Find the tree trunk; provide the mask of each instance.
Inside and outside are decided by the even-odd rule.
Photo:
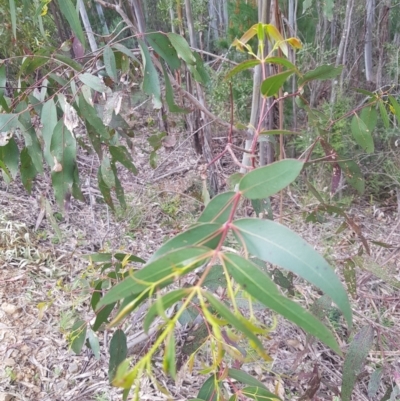
[[[102,6],[99,3],[95,2],[96,10],[99,17],[100,21],[102,25],[102,29],[103,35],[108,35],[110,34],[109,30],[104,14]]]
[[[352,14],[354,6],[354,0],[347,0],[345,18],[343,30],[339,46],[335,65],[338,66],[343,63],[346,58],[346,52],[348,40],[350,32]],[[332,89],[330,102],[332,106],[336,100],[336,89],[338,84],[335,79],[332,83]],[[344,77],[345,69],[344,67],[339,80],[339,87],[342,88]]]
[[[93,53],[97,52],[98,48],[91,26],[86,10],[83,0],[78,0],[79,9],[80,13],[86,32],[86,34],[88,38],[91,50]]]
[[[374,21],[375,4],[375,0],[366,0],[366,24],[365,43],[364,48],[365,70],[365,77],[367,81],[372,81],[373,72],[372,67],[373,67],[372,60],[372,47],[373,49],[372,42],[373,38],[372,36]]]

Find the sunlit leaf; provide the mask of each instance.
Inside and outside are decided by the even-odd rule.
[[[245,246],[246,251],[265,261],[282,267],[297,274],[318,287],[328,295],[329,295],[341,310],[347,321],[349,328],[352,324],[352,312],[346,292],[341,282],[324,258],[300,237],[296,234],[286,227],[272,221],[255,219],[241,219],[232,223],[236,239]]]
[[[41,118],[42,127],[41,131],[44,142],[44,147],[43,151],[44,157],[48,165],[52,168],[54,164],[53,156],[50,151],[51,142],[54,130],[57,124],[57,112],[54,100],[52,98],[45,102],[42,109]]]
[[[358,376],[361,373],[365,363],[366,358],[372,346],[374,337],[374,330],[372,325],[367,325],[360,330],[354,337],[350,345],[344,362],[343,369],[341,393],[342,401],[350,401],[352,392]]]
[[[393,96],[389,95],[389,100],[393,108],[394,113],[396,117],[398,124],[400,124],[400,105],[397,101]]]
[[[279,161],[263,167],[258,168],[244,175],[239,184],[239,190],[247,199],[263,199],[275,194],[295,180],[300,173],[303,167],[303,162],[292,159],[287,159],[285,160]]]
[[[295,131],[283,130],[276,129],[272,130],[261,131],[259,134],[260,135],[299,135],[300,133]]]
[[[280,293],[275,284],[267,274],[262,271],[259,267],[250,261],[238,255],[226,253],[223,258],[229,272],[238,284],[253,297],[264,305],[273,310],[294,323],[319,339],[334,350],[340,354],[341,352],[333,334],[315,317],[296,303],[285,297]]]

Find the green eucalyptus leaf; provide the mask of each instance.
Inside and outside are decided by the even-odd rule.
[[[247,397],[251,399],[253,399],[257,401],[267,401],[280,400],[280,398],[263,387],[255,386],[250,386],[252,387],[247,387],[242,390],[241,391],[242,394]]]
[[[32,188],[34,178],[36,177],[37,173],[36,169],[32,161],[28,148],[24,147],[20,155],[21,164],[20,168],[21,180],[26,190],[30,193]]]
[[[116,374],[118,366],[126,359],[128,350],[127,345],[127,339],[125,334],[123,330],[119,329],[115,331],[110,342],[109,352],[110,356],[109,363],[109,370],[108,372],[109,380],[111,383]]]
[[[192,227],[172,238],[159,248],[150,259],[151,261],[171,251],[188,246],[199,245],[213,249],[216,248],[221,238],[223,229],[222,225],[217,223],[202,223]]]
[[[351,125],[351,129],[353,137],[357,143],[359,145],[368,153],[374,153],[374,145],[373,138],[370,131],[367,126],[361,118],[356,114],[355,114],[352,120]]]
[[[83,48],[85,48],[85,38],[79,18],[79,16],[76,8],[71,0],[62,0],[57,2],[62,13],[67,20],[69,24],[72,31],[81,43]]]
[[[109,76],[114,82],[118,82],[118,75],[114,53],[110,46],[109,47],[108,45],[104,47],[103,55],[103,59],[106,71]]]
[[[196,59],[189,45],[184,37],[178,34],[169,32],[167,35],[172,45],[175,49],[179,57],[183,60],[189,65],[193,65],[196,63]]]
[[[298,84],[299,86],[303,86],[306,83],[313,80],[321,80],[332,79],[338,76],[341,72],[344,66],[340,66],[336,67],[333,65],[323,65],[318,67],[311,71],[310,71],[303,75],[303,77],[299,79]]]
[[[295,180],[302,170],[304,163],[293,159],[288,159],[279,161],[263,167],[258,168],[244,175],[239,184],[239,190],[247,199],[263,199],[275,194]]]
[[[276,95],[279,91],[280,87],[281,89],[289,76],[290,77],[294,72],[293,70],[288,70],[290,71],[284,71],[280,73],[276,74],[265,79],[261,84],[261,92],[263,96],[268,97]]]
[[[225,78],[227,80],[231,78],[235,75],[242,71],[252,68],[253,68],[258,65],[261,64],[261,61],[257,59],[250,59],[252,60],[247,60],[234,67],[233,69],[229,71]]]
[[[347,294],[341,282],[324,258],[317,252],[299,236],[286,227],[272,221],[256,219],[241,219],[232,223],[234,233],[238,241],[244,246],[246,251],[265,261],[282,267],[304,278],[325,292],[337,305],[341,310],[346,319],[348,326],[351,327],[352,323],[352,313]]]
[[[341,397],[342,395],[342,401],[350,401],[352,392],[358,376],[362,371],[367,357],[373,343],[374,335],[374,330],[372,325],[367,325],[360,330],[354,337],[350,345],[343,365],[342,386]]]
[[[154,33],[146,34],[146,38],[149,44],[153,49],[161,58],[165,60],[169,67],[173,70],[180,68],[181,62],[179,58],[176,50],[169,40],[168,36],[159,32]]]
[[[77,320],[74,324],[69,334],[70,342],[71,349],[77,354],[80,354],[86,338],[87,326],[86,322],[82,320]]]
[[[110,146],[109,149],[112,159],[114,163],[118,161],[120,163],[129,170],[136,176],[138,172],[135,166],[132,162],[132,158],[130,153],[126,148],[126,147],[121,145],[119,146]]]
[[[152,96],[153,103],[154,109],[159,109],[162,107],[161,96],[161,89],[159,80],[158,75],[156,69],[153,64],[148,48],[146,44],[143,40],[138,40],[139,46],[141,51],[143,62],[143,70],[144,78],[142,86],[143,91],[147,94]]]
[[[99,77],[91,74],[89,73],[84,73],[78,75],[79,80],[86,85],[97,92],[104,93],[109,91],[109,89]]]
[[[156,283],[159,290],[174,281],[174,279],[184,275],[206,262],[212,256],[212,251],[208,248],[197,246],[183,248],[172,251],[148,263],[141,269],[136,272],[131,273],[126,279],[112,288],[97,304],[97,308],[115,302],[132,295],[139,294],[148,289]]]
[[[233,208],[233,204],[236,193],[232,191],[228,192],[225,192],[216,196],[209,202],[204,210],[198,220],[199,223],[207,223],[205,222],[214,223],[218,223],[222,224],[226,222],[230,215]]]
[[[71,68],[77,72],[81,72],[83,68],[82,65],[77,62],[69,57],[59,54],[55,54],[51,57],[53,57],[53,59]],[[62,85],[64,85],[68,82],[64,81],[63,81],[58,82]],[[52,76],[54,80],[55,79],[54,74]]]
[[[332,333],[315,317],[298,304],[283,296],[269,276],[256,265],[250,261],[238,255],[227,253],[222,257],[229,272],[238,284],[253,297],[264,305],[273,310],[302,328],[308,333],[315,336],[338,353],[342,353]]]

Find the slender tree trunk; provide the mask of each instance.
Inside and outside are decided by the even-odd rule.
[[[197,152],[202,151],[206,162],[209,166],[208,173],[210,191],[212,196],[217,194],[219,188],[217,171],[216,170],[215,164],[210,164],[213,159],[212,148],[212,135],[209,117],[201,111],[195,109],[188,117],[188,124],[192,133],[194,134],[195,146]],[[190,0],[185,0],[185,9],[190,42],[191,47],[197,48],[197,38],[195,33]],[[195,95],[204,108],[206,105],[204,91],[200,84],[194,81],[189,73],[186,74],[187,84],[187,89],[192,88],[192,95],[195,90]]]
[[[79,9],[80,13],[86,32],[86,34],[88,38],[91,50],[94,54],[98,49],[98,47],[91,26],[86,10],[83,0],[78,0]]]
[[[380,10],[379,17],[379,53],[377,70],[376,77],[376,84],[378,89],[385,83],[383,77],[383,72],[385,60],[385,45],[389,39],[389,16],[390,10],[391,0],[384,0]]]
[[[372,54],[373,42],[372,44],[373,39],[372,35],[374,22],[375,0],[366,0],[366,24],[365,43],[364,48],[365,70],[365,77],[367,81],[372,81],[373,72],[372,67],[373,67],[372,60]]]
[[[102,31],[104,35],[108,35],[110,34],[109,30],[104,14],[102,6],[99,3],[95,2],[96,10],[99,17],[100,21],[102,25]]]
[[[347,0],[345,18],[343,30],[339,46],[335,65],[338,66],[346,60],[346,53],[348,40],[350,32],[352,15],[353,10],[354,6],[354,0]],[[337,82],[333,80],[332,85],[332,89],[330,102],[332,106],[336,99],[336,94]],[[339,87],[342,88],[344,77],[345,69],[344,67],[339,80]]]

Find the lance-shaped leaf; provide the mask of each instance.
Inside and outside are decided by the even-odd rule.
[[[208,401],[216,401],[220,398],[219,396],[219,392],[222,385],[222,382],[217,379],[216,375],[212,375],[205,381],[200,389],[196,399],[191,401],[199,400]]]
[[[235,236],[240,243],[245,247],[246,251],[265,261],[282,267],[297,274],[312,283],[326,293],[337,305],[341,310],[346,319],[348,326],[351,327],[352,323],[352,312],[346,292],[341,282],[325,259],[299,236],[286,227],[272,221],[255,219],[241,219],[236,221],[232,224]]]
[[[261,87],[261,92],[263,96],[268,97],[276,95],[287,79],[287,78],[291,76],[294,72],[293,70],[288,70],[290,71],[284,71],[282,72],[269,77],[262,82]]]
[[[19,169],[19,150],[17,144],[12,136],[5,146],[0,146],[0,159],[6,166],[10,174],[12,179],[15,179]]]
[[[162,107],[161,96],[161,91],[160,84],[157,72],[152,62],[150,54],[146,44],[143,40],[138,40],[139,46],[141,51],[143,62],[143,72],[144,78],[142,86],[143,91],[148,95],[152,96],[154,108],[159,109]]]
[[[311,71],[310,71],[303,75],[303,77],[299,79],[298,84],[300,86],[304,86],[308,82],[314,80],[322,80],[331,79],[336,77],[342,72],[343,66],[336,67],[333,65],[323,65],[318,67]]]
[[[261,61],[257,59],[250,59],[252,60],[247,60],[234,67],[233,69],[229,71],[225,78],[227,80],[229,79],[240,72],[248,69],[253,68],[258,65],[261,64]]]
[[[167,35],[158,32],[156,33],[151,33],[146,35],[146,38],[149,44],[153,49],[161,58],[165,60],[168,65],[171,69],[171,70],[175,70],[179,68],[181,64],[181,62],[178,56],[177,52]]]
[[[58,2],[58,4],[62,13],[67,20],[69,24],[71,29],[75,35],[81,43],[84,49],[85,45],[85,38],[79,18],[77,11],[71,0],[63,0]]]
[[[400,105],[397,101],[393,96],[389,95],[389,100],[391,104],[393,113],[394,113],[399,124],[400,124]]]
[[[179,301],[184,297],[188,295],[192,291],[189,289],[179,289],[170,292],[158,299],[152,304],[147,313],[144,320],[143,324],[143,328],[147,333],[151,325],[156,317],[160,315],[161,317],[161,311],[163,314],[166,310]]]
[[[0,132],[4,132],[11,131],[18,127],[19,124],[18,119],[18,114],[0,114]]]
[[[97,92],[104,93],[109,91],[109,89],[99,77],[91,74],[89,73],[84,73],[78,75],[79,80],[86,85]]]
[[[381,100],[379,100],[378,103],[381,116],[383,123],[385,128],[389,128],[390,122],[388,114],[386,108],[385,103]]]
[[[191,228],[172,238],[159,248],[150,259],[151,261],[173,250],[194,245],[199,245],[207,247],[211,249],[215,249],[221,239],[223,228],[221,224],[215,223],[205,223],[203,224],[199,224]]]
[[[273,130],[260,131],[259,135],[296,135],[300,134],[299,132],[287,130],[282,130],[277,129]]]
[[[17,34],[16,36],[17,28],[17,16],[16,11],[15,0],[9,0],[10,13],[11,19],[11,23],[13,35],[14,40],[17,40]]]
[[[245,372],[241,370],[230,368],[228,370],[228,377],[232,378],[236,380],[241,383],[251,386],[261,387],[266,389],[265,385],[252,376]]]
[[[55,164],[58,168],[53,168],[52,173],[52,181],[56,199],[60,206],[62,207],[67,194],[71,192],[72,187],[74,180],[74,172],[76,156],[76,143],[75,139],[65,126],[63,120],[60,120],[55,127],[51,142],[50,150],[55,160]]]
[[[368,153],[373,153],[374,149],[374,145],[373,138],[370,131],[367,126],[361,118],[356,114],[355,114],[352,120],[351,125],[351,130],[354,138],[358,145],[359,145]]]
[[[19,121],[24,129],[21,131],[24,137],[25,143],[26,148],[27,148],[33,164],[35,168],[38,173],[43,173],[43,163],[41,147],[38,138],[37,134],[35,130],[32,125],[31,116],[29,111],[22,111],[27,109],[27,106],[25,102],[21,102],[17,107],[17,111],[22,113],[19,117]]]
[[[374,330],[371,325],[367,325],[360,330],[355,336],[349,347],[343,366],[342,387],[341,397],[342,395],[342,401],[350,401],[352,392],[358,375],[361,373],[367,356],[372,346],[374,337]]]
[[[118,76],[115,57],[113,51],[110,46],[104,46],[103,59],[106,71],[109,76],[114,82],[118,82]]]
[[[258,338],[243,320],[234,315],[227,306],[220,301],[207,291],[203,291],[202,294],[208,301],[213,309],[214,308],[216,312],[232,326],[236,329],[244,334],[247,338],[253,342],[253,343],[262,354],[263,352],[263,346],[261,342]]]
[[[132,295],[138,294],[151,287],[154,283],[158,283],[156,287],[160,289],[173,282],[174,278],[184,275],[198,267],[211,257],[212,251],[208,248],[196,246],[198,247],[187,247],[172,251],[147,264],[140,270],[133,273],[123,281],[112,288],[97,304],[97,309],[110,303],[115,302]]]
[[[174,333],[172,330],[168,335],[164,352],[163,366],[164,372],[169,373],[173,379],[176,379],[176,346]]]
[[[280,400],[280,398],[274,394],[262,387],[254,386],[250,387],[247,387],[240,391],[244,396],[257,401],[267,401]]]
[[[79,96],[79,108],[78,110],[81,117],[85,120],[95,129],[97,133],[103,140],[107,141],[110,137],[109,133],[106,127],[101,119],[98,115],[94,107],[89,104],[86,100],[82,93]]]
[[[268,275],[267,275],[256,265],[250,261],[238,255],[228,253],[223,255],[225,265],[232,276],[239,285],[254,298],[263,304],[302,328],[308,333],[316,337],[330,347],[339,354],[341,353],[340,349],[331,331],[325,326],[313,315],[296,303],[285,297],[280,293],[275,284]]]
[[[352,160],[347,160],[345,161],[339,161],[338,163],[342,171],[345,176],[348,183],[362,195],[365,190],[365,180],[362,173],[360,168],[356,162]]]
[[[126,148],[127,147],[120,145],[122,146],[111,146],[109,147],[110,155],[111,153],[113,163],[117,162],[118,161],[120,163],[134,174],[136,175],[138,172],[132,161],[131,155]]]
[[[71,340],[70,344],[72,349],[76,354],[80,353],[84,344],[86,337],[87,325],[85,321],[81,320],[77,320],[74,324],[69,335],[69,337]]]
[[[99,340],[97,336],[92,330],[88,330],[88,340],[90,348],[92,351],[95,357],[95,359],[99,360],[100,358],[100,347]]]
[[[140,64],[138,58],[137,60],[136,56],[132,53],[133,52],[123,45],[119,43],[116,43],[112,45],[113,48],[124,54],[136,62],[136,63]]]
[[[222,193],[211,199],[204,210],[200,216],[198,220],[199,223],[212,222],[223,224],[227,221],[230,215],[233,208],[234,200],[236,193],[232,191]]]
[[[123,330],[118,329],[114,334],[110,342],[109,352],[110,354],[109,365],[109,369],[108,374],[110,382],[114,379],[118,366],[126,359],[128,350],[127,345],[127,339],[125,334]]]
[[[273,163],[264,167],[258,168],[244,175],[239,184],[239,190],[247,199],[263,199],[275,194],[295,180],[300,173],[303,167],[303,163],[293,159],[287,159]]]
[[[377,122],[377,111],[375,106],[372,106],[362,109],[360,115],[360,119],[364,122],[368,129],[371,134],[372,134],[376,126]]]
[[[126,210],[126,204],[123,187],[119,179],[117,170],[116,165],[113,161],[111,164],[111,168],[114,176],[115,184],[115,190],[116,196],[123,210]]]
[[[298,70],[296,66],[288,60],[286,58],[278,57],[268,57],[264,59],[265,63],[276,64],[281,65],[285,67],[290,70],[292,70],[296,73],[298,73]]]
[[[164,75],[165,85],[165,93],[166,91],[165,98],[170,112],[184,113],[188,113],[190,110],[182,108],[175,104],[174,93],[170,80],[168,73],[165,68],[164,63],[161,63]]]
[[[52,58],[60,63],[58,64],[64,64],[77,72],[81,72],[83,68],[79,63],[72,59],[64,55],[59,54],[55,54],[51,56],[54,57]],[[54,73],[52,76],[54,80],[55,78]]]
[[[57,113],[55,103],[52,97],[51,99],[44,103],[42,110],[41,117],[42,126],[43,126],[41,131],[44,142],[44,147],[43,151],[44,157],[48,165],[52,168],[54,165],[54,161],[50,151],[51,141],[53,135],[54,129],[57,124]]]
[[[38,53],[27,57],[22,64],[19,73],[19,77],[23,76],[24,75],[29,75],[31,74],[49,61],[50,57],[50,52],[47,50],[43,50],[38,52]]]
[[[178,34],[169,32],[167,35],[172,45],[175,49],[179,57],[183,60],[188,64],[193,64],[193,66],[196,62],[196,59],[192,52],[189,45],[184,37]]]
[[[32,188],[33,180],[36,177],[37,173],[35,166],[33,164],[31,157],[27,148],[25,147],[21,152],[20,156],[21,164],[20,168],[21,180],[26,190],[30,193]]]

